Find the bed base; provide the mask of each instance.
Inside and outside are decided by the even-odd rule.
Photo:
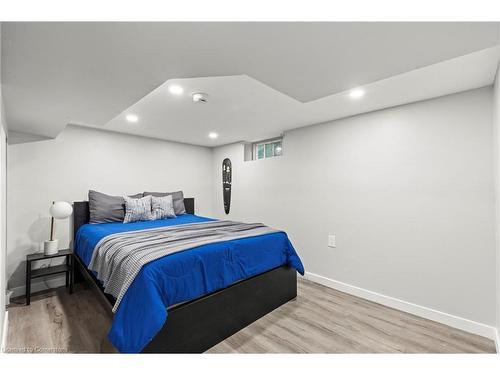
[[[153,339],[143,348],[143,353],[202,353],[297,296],[297,281],[296,270],[287,266],[282,266],[261,274],[234,284],[228,287],[197,299],[168,308],[168,317],[166,323]],[[102,286],[92,273],[85,266],[81,259],[75,254],[76,266],[75,272],[80,274],[92,286],[96,289],[110,313],[115,300],[111,295],[104,293]],[[74,235],[76,236],[79,227],[89,222],[88,202],[74,202]],[[185,198],[186,212],[194,214],[194,199]]]
[[[167,321],[161,330],[145,348],[143,353],[202,353],[282,305],[296,297],[297,289],[296,270],[289,267],[284,266],[245,280],[214,293],[184,304],[169,309]]]

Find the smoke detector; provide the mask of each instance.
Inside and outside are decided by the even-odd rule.
[[[208,101],[208,94],[204,93],[195,93],[193,94],[192,95],[192,99],[194,102],[198,102],[205,103]]]

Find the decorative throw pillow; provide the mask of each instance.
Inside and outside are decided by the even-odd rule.
[[[152,196],[152,212],[155,220],[170,218],[175,218],[176,216],[174,211],[172,195],[161,197],[156,197]]]
[[[157,197],[161,197],[171,195],[173,200],[173,204],[175,215],[185,214],[186,212],[184,203],[184,199],[183,192],[181,191],[178,191],[174,192],[169,192],[165,193],[159,192],[144,192],[143,195],[145,196],[149,195]]]
[[[89,222],[92,224],[115,222],[123,222],[125,214],[125,203],[122,196],[113,196],[98,192],[90,189],[88,194],[89,202],[89,208],[90,218]],[[133,198],[140,198],[144,195],[141,193],[129,197]]]
[[[154,218],[151,209],[151,196],[148,196],[141,198],[136,199],[125,196],[123,198],[125,201],[125,216],[123,222],[127,223],[139,221],[143,221],[154,220]]]

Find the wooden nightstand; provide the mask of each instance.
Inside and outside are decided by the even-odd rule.
[[[64,250],[60,250],[58,253],[51,255],[46,255],[43,253],[36,253],[27,255],[26,260],[26,305],[30,305],[31,283],[32,279],[46,276],[61,273],[66,273],[66,287],[69,287],[70,294],[73,293],[74,279],[74,264],[73,253],[69,248]],[[63,256],[66,257],[66,263],[60,265],[41,268],[32,270],[32,262],[35,261],[45,260]]]

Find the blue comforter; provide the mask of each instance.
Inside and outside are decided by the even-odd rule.
[[[295,268],[299,273],[304,274],[304,268],[285,232],[279,232],[260,236],[211,244],[172,254],[154,261],[144,266],[124,296],[114,316],[112,325],[108,336],[111,342],[121,353],[136,353],[141,351],[159,331],[166,322],[168,306],[194,299],[226,287],[240,280],[246,279],[280,266],[287,264]],[[83,262],[88,266],[96,245],[102,238],[115,233],[151,228],[214,220],[198,216],[186,214],[173,219],[128,223],[87,224],[81,227],[76,236],[75,251]]]

